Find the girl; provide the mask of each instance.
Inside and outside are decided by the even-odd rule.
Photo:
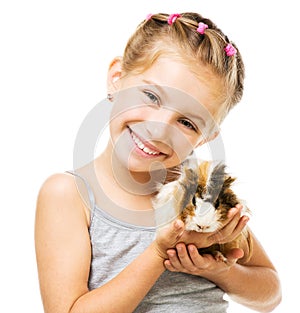
[[[228,214],[228,221],[221,230],[213,233],[185,232],[183,223],[178,219],[157,230],[151,209],[151,203],[157,183],[164,180],[166,169],[174,168],[188,157],[196,147],[216,137],[219,125],[232,107],[241,99],[243,90],[244,68],[240,53],[216,25],[196,13],[149,15],[139,26],[128,42],[122,58],[115,58],[109,67],[107,83],[109,103],[112,107],[110,122],[110,139],[105,149],[95,160],[73,172],[56,174],[49,177],[42,186],[38,196],[36,218],[36,250],[41,291],[45,312],[52,313],[99,312],[225,312],[228,305],[223,298],[225,292],[237,302],[260,312],[269,312],[277,306],[281,298],[280,285],[276,270],[260,244],[253,235],[253,253],[249,261],[247,248],[233,250],[227,255],[228,263],[219,262],[209,255],[200,255],[197,249],[213,244],[231,241],[241,232],[249,219],[241,214],[241,204],[231,209]]]

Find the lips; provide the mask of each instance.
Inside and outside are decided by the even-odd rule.
[[[155,149],[155,147],[151,145],[150,144],[145,142],[140,138],[131,130],[130,129],[130,133],[132,138],[134,142],[138,148],[140,150],[147,154],[147,155],[152,156],[157,156],[161,154],[161,152]]]

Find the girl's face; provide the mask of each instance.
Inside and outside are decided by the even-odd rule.
[[[168,168],[178,165],[192,152],[194,148],[215,137],[218,132],[218,126],[216,120],[222,108],[220,81],[208,71],[203,69],[200,78],[195,76],[184,63],[161,57],[151,68],[139,75],[127,75],[119,80],[115,85],[117,87],[113,95],[113,107],[110,124],[111,141],[109,146],[119,161],[132,172],[147,172],[160,168]]]

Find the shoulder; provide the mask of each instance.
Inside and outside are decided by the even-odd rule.
[[[84,196],[78,191],[84,189],[78,187],[78,183],[75,177],[68,173],[55,173],[46,178],[42,184],[38,193],[37,202],[37,211],[48,211],[53,213],[66,214],[80,214],[84,213],[86,219],[88,222],[88,214],[87,203]]]
[[[55,173],[45,179],[39,191],[38,198],[38,200],[44,199],[49,200],[57,199],[62,198],[66,200],[75,196],[77,192],[76,187],[76,183],[75,185],[74,179],[70,174],[64,173]]]

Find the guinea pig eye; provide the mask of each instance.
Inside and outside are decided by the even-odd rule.
[[[218,208],[220,204],[219,199],[217,199],[214,205],[216,209]]]
[[[195,207],[196,205],[196,199],[194,195],[192,199],[192,203]]]

